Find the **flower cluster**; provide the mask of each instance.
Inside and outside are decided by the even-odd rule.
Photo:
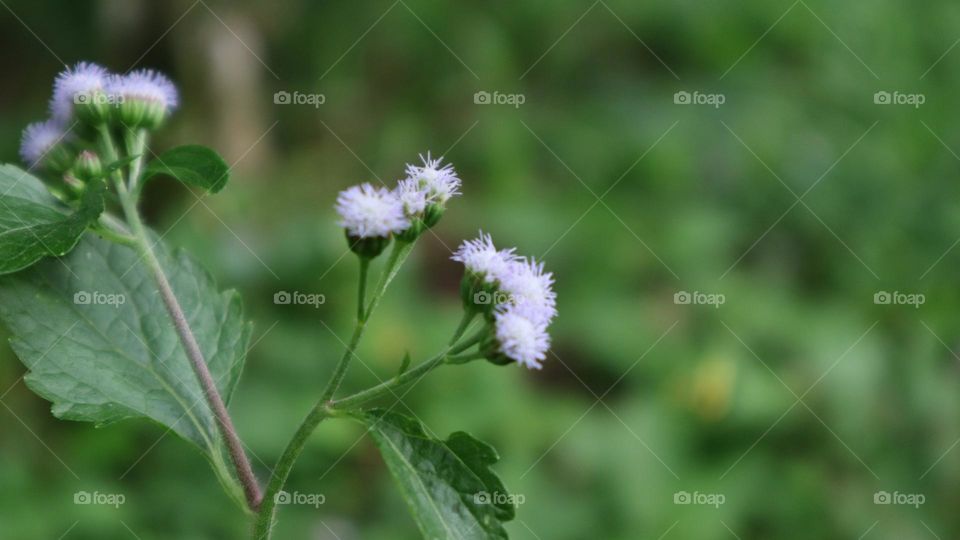
[[[81,62],[60,73],[55,80],[49,108],[51,116],[49,120],[32,124],[23,132],[20,156],[31,166],[42,164],[60,172],[70,169],[76,154],[70,145],[75,140],[67,135],[77,123],[98,127],[118,125],[133,129],[138,128],[157,129],[178,105],[178,94],[175,87],[166,76],[151,70],[138,70],[123,75],[113,74],[103,67],[93,63]]]
[[[340,217],[339,225],[344,228],[351,248],[361,256],[371,258],[379,255],[393,237],[405,242],[412,242],[425,230],[435,225],[441,217],[450,198],[458,194],[461,182],[451,164],[442,165],[442,158],[431,159],[429,152],[425,158],[421,154],[422,166],[406,165],[407,176],[399,181],[394,189],[376,188],[367,183],[351,187],[339,193],[335,208]]]
[[[463,264],[466,270],[461,289],[465,309],[482,312],[493,324],[493,337],[488,357],[494,361],[515,361],[533,369],[539,369],[549,347],[550,340],[547,328],[557,314],[553,275],[544,271],[543,264],[516,254],[514,248],[497,250],[489,234],[481,232],[478,238],[464,242],[451,258]]]

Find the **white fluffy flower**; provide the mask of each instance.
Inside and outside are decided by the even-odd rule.
[[[65,70],[58,75],[55,81],[53,94],[50,104],[51,113],[54,119],[62,123],[67,121],[71,116],[79,95],[82,99],[91,99],[95,92],[106,92],[110,75],[106,69],[94,63],[80,62],[73,67]]]
[[[109,79],[109,93],[115,97],[119,103],[131,100],[142,100],[158,106],[167,115],[178,106],[179,99],[176,87],[164,74],[148,69],[134,71],[124,75],[115,75]]]
[[[351,236],[363,238],[388,236],[392,233],[397,233],[407,229],[410,225],[409,220],[405,217],[402,203],[395,194],[383,188],[375,188],[368,183],[357,185],[340,192],[336,204],[336,211],[340,214],[341,218],[339,225],[343,226]]]
[[[426,156],[420,155],[423,166],[417,166],[408,164],[406,169],[407,179],[412,181],[425,192],[428,202],[443,205],[453,196],[460,194],[459,190],[461,182],[451,164],[441,165],[442,157],[433,160],[428,152]]]
[[[536,319],[533,313],[522,305],[511,305],[494,313],[495,321],[495,333],[500,353],[530,369],[541,369],[541,363],[545,358],[550,345],[550,337],[546,329],[546,323]]]
[[[455,261],[462,262],[468,271],[482,277],[487,282],[492,283],[498,280],[506,271],[509,264],[518,260],[513,248],[505,250],[497,250],[492,241],[491,235],[480,232],[478,239],[464,241],[451,258]]]
[[[21,156],[24,162],[32,166],[38,162],[57,144],[66,137],[63,125],[53,119],[48,121],[31,123],[23,131],[20,150]]]
[[[395,195],[401,202],[407,216],[416,216],[424,212],[427,204],[427,192],[419,186],[417,181],[413,179],[405,179],[399,181],[397,186],[394,191]]]
[[[520,259],[509,262],[498,277],[501,291],[507,294],[509,301],[515,304],[524,306],[528,315],[535,320],[548,324],[556,314],[556,294],[553,290],[553,278],[552,273],[544,272],[543,263],[538,263],[534,260]]]

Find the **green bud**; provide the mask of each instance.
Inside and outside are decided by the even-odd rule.
[[[63,180],[67,190],[65,194],[69,198],[75,197],[78,198],[84,191],[86,184],[71,173],[69,171],[63,175]]]
[[[80,180],[87,182],[102,177],[104,172],[100,157],[95,153],[90,151],[84,150],[79,155],[76,160],[72,169],[76,177]]]
[[[409,243],[415,241],[423,232],[426,228],[422,220],[415,218],[411,218],[411,226],[407,229],[395,235],[398,240]]]
[[[49,149],[42,159],[40,164],[44,167],[54,172],[63,173],[70,169],[74,162],[77,154],[67,145],[62,142]]]
[[[426,228],[431,228],[437,224],[441,218],[445,210],[443,206],[435,203],[431,203],[424,209],[423,222]]]
[[[136,128],[140,127],[153,130],[161,126],[166,118],[166,107],[164,103],[160,101],[133,97],[125,97],[114,110],[117,119],[121,124],[130,128]]]
[[[373,259],[382,253],[389,244],[391,239],[390,237],[372,237],[364,238],[350,235],[348,231],[346,235],[349,247],[355,253],[362,258]]]

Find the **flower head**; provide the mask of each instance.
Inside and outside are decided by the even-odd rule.
[[[106,96],[109,74],[105,68],[94,63],[80,62],[73,67],[65,70],[58,75],[55,81],[53,94],[50,104],[51,113],[54,119],[63,123],[71,118],[77,105],[95,104],[94,102]]]
[[[401,232],[410,226],[410,222],[404,214],[403,204],[394,193],[383,188],[375,188],[367,182],[358,186],[351,187],[341,192],[338,196],[336,204],[336,210],[341,218],[339,224],[346,229],[348,235],[359,238],[382,237],[388,237],[393,233]]]
[[[497,310],[494,315],[495,336],[500,353],[530,369],[541,369],[543,361],[550,346],[550,338],[546,328],[546,322],[538,320],[535,313],[525,305],[508,305],[504,308]]]
[[[415,179],[405,179],[399,181],[397,186],[394,190],[395,195],[401,201],[406,216],[412,218],[422,214],[426,208],[427,204],[427,192],[419,186]]]
[[[423,191],[428,203],[443,205],[453,196],[460,194],[459,189],[461,182],[451,164],[441,165],[443,157],[432,159],[428,151],[426,157],[420,155],[422,166],[408,164],[406,169],[407,179]]]
[[[65,138],[66,134],[64,128],[60,122],[51,119],[43,122],[30,123],[23,131],[20,150],[20,154],[24,162],[32,167],[39,162]]]
[[[457,250],[451,258],[455,261],[463,263],[468,272],[480,277],[487,283],[495,283],[504,275],[509,264],[518,260],[513,248],[502,250],[497,250],[492,241],[491,235],[481,232],[478,238],[465,241]]]
[[[553,278],[552,273],[544,272],[543,263],[538,263],[534,260],[526,258],[510,262],[499,276],[500,287],[501,291],[507,294],[509,301],[515,304],[524,306],[527,314],[534,319],[548,324],[556,314],[556,294],[553,290]]]
[[[174,85],[164,74],[148,69],[142,69],[123,75],[115,75],[110,78],[108,89],[110,94],[119,104],[121,121],[129,126],[137,126],[141,125],[151,128],[157,127],[178,105],[178,92]]]

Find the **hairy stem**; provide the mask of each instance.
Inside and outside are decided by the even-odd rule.
[[[303,421],[287,445],[276,466],[269,482],[254,525],[254,540],[265,540],[270,538],[272,532],[273,520],[276,504],[276,496],[283,488],[296,461],[303,449],[309,437],[320,423],[331,414],[324,402],[321,401],[314,407]]]
[[[223,400],[218,390],[187,319],[154,251],[138,211],[135,196],[122,181],[122,175],[114,174],[115,186],[138,248],[157,284],[159,292],[195,374],[201,386],[206,400],[217,420],[217,424],[237,473],[250,509],[256,512],[262,498],[260,488]],[[133,155],[138,156],[130,166],[131,179],[130,184],[135,185],[133,174],[139,174],[145,137],[141,135],[134,138],[132,147],[127,150]],[[116,160],[116,152],[109,131],[104,127],[101,131],[104,149],[110,155],[108,159]]]

